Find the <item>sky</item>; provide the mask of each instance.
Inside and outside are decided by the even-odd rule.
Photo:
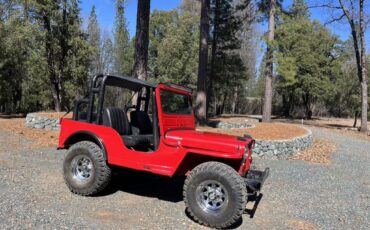
[[[82,12],[82,16],[84,20],[86,27],[87,20],[91,11],[92,6],[95,5],[97,10],[97,15],[101,26],[103,30],[112,31],[114,23],[115,17],[115,0],[82,0],[81,8]],[[135,35],[136,27],[136,22],[137,4],[138,0],[127,0],[126,6],[126,10],[125,15],[127,20],[130,37],[132,37]],[[151,11],[156,10],[169,10],[177,8],[180,4],[182,0],[151,0]]]
[[[99,22],[103,30],[113,31],[113,27],[115,18],[115,0],[82,0],[81,3],[82,16],[84,20],[84,25],[87,26],[87,20],[89,16],[92,6],[95,5],[96,6]],[[125,15],[127,20],[130,37],[135,36],[136,26],[137,0],[127,0],[126,6],[126,10]],[[176,9],[181,4],[181,0],[151,0],[151,11],[156,10],[167,10]],[[350,36],[350,30],[348,25],[346,21],[343,23],[332,23],[326,26],[333,32],[338,35],[341,40],[347,40]],[[317,8],[313,8],[310,10],[311,14],[311,19],[318,20],[324,24],[331,20],[331,14],[327,9]],[[313,6],[318,4],[322,4],[322,1],[318,0],[305,0],[309,6]],[[285,0],[283,5],[286,10],[291,4],[292,4],[293,0]],[[261,31],[267,31],[267,24],[265,23],[260,25],[259,26]],[[370,47],[370,28],[367,34],[367,43]]]

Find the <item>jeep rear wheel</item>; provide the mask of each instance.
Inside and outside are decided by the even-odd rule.
[[[190,215],[199,223],[210,227],[219,228],[226,228],[230,226],[240,219],[246,206],[247,201],[246,197],[247,193],[245,183],[238,173],[232,168],[225,164],[217,162],[206,162],[194,168],[186,179],[183,192],[185,204]]]
[[[93,195],[98,193],[104,189],[108,184],[110,180],[111,176],[111,171],[110,167],[106,163],[103,153],[99,146],[94,143],[87,141],[82,141],[84,142],[79,142],[71,146],[66,155],[63,166],[64,176],[65,181],[67,185],[71,192],[81,195],[86,196]]]

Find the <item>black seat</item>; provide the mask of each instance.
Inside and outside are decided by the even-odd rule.
[[[130,114],[132,130],[134,134],[144,135],[147,134],[152,134],[153,132],[152,124],[150,119],[147,113],[142,111],[132,111]]]
[[[151,134],[147,135],[130,135],[122,136],[122,140],[123,139],[126,146],[129,147],[138,147],[149,146],[153,144],[154,142],[153,135],[149,135]]]
[[[131,127],[128,120],[127,116],[122,109],[113,107],[109,107],[111,108],[106,108],[103,114],[103,125],[111,127],[117,131],[120,135],[131,135]]]
[[[151,145],[154,141],[152,134],[141,134],[139,130],[135,135],[132,135],[131,127],[129,122],[127,116],[124,111],[119,108],[115,108],[111,107],[112,108],[106,108],[103,115],[103,125],[111,127],[117,131],[121,136],[124,142],[127,147],[133,147]],[[146,117],[149,119],[150,127],[151,125],[149,117]],[[148,132],[148,129],[143,131]]]

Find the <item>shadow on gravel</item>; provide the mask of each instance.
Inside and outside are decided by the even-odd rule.
[[[243,213],[249,215],[250,218],[253,218],[256,211],[261,200],[262,200],[263,194],[260,193],[257,197],[257,195],[249,196],[248,198],[248,202],[254,202],[253,208],[251,209],[245,209]],[[232,225],[225,229],[236,229],[240,227],[243,223],[243,215],[239,220]],[[188,218],[195,222],[194,220],[187,210],[185,210],[185,213]]]
[[[235,223],[227,228],[224,229],[236,229],[241,226],[243,222],[243,218],[239,218]],[[197,223],[186,209],[185,212],[185,213],[187,217],[195,223]]]
[[[209,121],[208,120],[207,125],[213,128],[217,128],[219,123],[222,122],[217,120],[215,121]]]
[[[149,173],[136,171],[125,169],[116,169],[111,181],[106,189],[101,193],[96,196],[107,196],[115,193],[120,191],[141,196],[157,198],[161,200],[175,203],[183,201],[182,190],[185,177],[178,177],[170,178],[156,175]]]

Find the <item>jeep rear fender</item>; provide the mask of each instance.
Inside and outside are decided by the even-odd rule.
[[[104,155],[104,158],[107,162],[107,158],[106,149],[102,140],[94,134],[88,131],[79,131],[75,133],[74,133],[71,135],[64,141],[63,146],[64,149],[67,149],[72,145],[79,142],[84,141],[89,141],[94,143],[98,145],[102,150]]]

